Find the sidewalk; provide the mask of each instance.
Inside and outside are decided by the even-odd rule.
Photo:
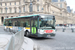
[[[5,35],[7,34],[3,35],[5,34],[0,34],[0,50],[5,50],[6,47],[11,38],[11,35]]]
[[[7,45],[8,45],[9,42],[12,36],[12,35],[0,34],[0,50],[5,50]],[[32,40],[26,37],[24,37],[24,41],[22,45],[20,50],[33,50],[34,44]]]
[[[8,43],[10,43],[10,41],[12,37],[14,34],[10,32],[7,32],[3,30],[4,29],[4,26],[0,26],[0,50],[5,50],[6,47],[7,47]],[[22,47],[19,50],[33,50],[34,44],[32,40],[26,37],[24,37],[24,41],[23,43],[22,46],[20,45]],[[22,34],[21,34],[23,31],[20,34],[17,34],[18,35],[15,40],[17,40],[17,42],[16,43],[22,40],[21,39],[19,39],[20,36],[19,35],[21,35],[22,36]],[[14,44],[13,41],[12,44]],[[11,50],[11,49],[8,49]],[[23,36],[25,36],[23,35]],[[20,40],[18,41],[18,40]],[[18,44],[20,44],[18,43]],[[11,46],[13,48],[13,47]],[[17,38],[18,38],[18,39]],[[23,38],[22,39],[23,39]]]

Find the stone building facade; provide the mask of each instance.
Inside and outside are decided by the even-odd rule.
[[[71,13],[73,12],[69,13],[67,11],[67,5],[66,1],[62,2],[61,3],[60,0],[58,1],[60,2],[51,2],[53,1],[51,0],[20,0],[12,1],[8,1],[0,0],[0,25],[2,25],[4,20],[4,18],[8,18],[21,16],[35,14],[48,14],[55,15],[56,19],[56,24],[74,24],[75,23],[74,20],[75,14]]]

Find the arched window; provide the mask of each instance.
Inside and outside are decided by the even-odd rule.
[[[4,18],[4,17],[1,17],[1,21],[3,24]]]

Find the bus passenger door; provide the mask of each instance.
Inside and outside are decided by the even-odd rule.
[[[32,19],[31,22],[31,32],[32,34],[36,34],[37,32],[37,19]]]

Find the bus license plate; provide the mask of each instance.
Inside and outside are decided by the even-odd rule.
[[[50,37],[50,35],[47,35],[47,37]]]

